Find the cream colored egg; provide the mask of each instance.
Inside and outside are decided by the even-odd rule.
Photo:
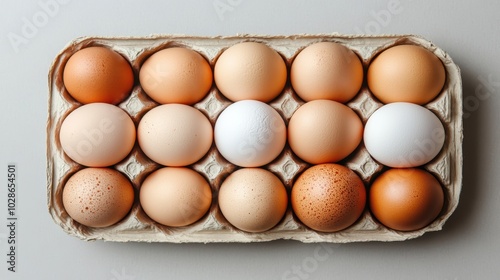
[[[149,158],[158,163],[167,166],[184,166],[192,164],[199,160],[207,153],[211,146],[213,139],[213,131],[210,121],[199,111],[191,106],[180,104],[166,104],[154,108],[147,112],[142,118],[138,126],[138,141],[141,149]]]
[[[76,162],[83,165],[91,167],[102,167],[114,165],[124,159],[131,151],[135,143],[136,135],[135,125],[132,120],[125,111],[116,106],[104,103],[90,103],[82,106],[74,110],[65,118],[61,125],[59,136],[61,146],[66,155]]]
[[[140,201],[143,210],[150,218],[159,223],[168,226],[177,227],[189,225],[199,220],[209,210],[212,200],[212,196],[211,189],[207,181],[198,173],[191,169],[179,167],[166,167],[158,170],[149,175],[144,181],[141,186],[140,193]]]
[[[287,208],[288,199],[286,190],[283,184],[278,177],[269,171],[258,168],[243,168],[231,174],[221,185],[218,198],[221,211],[225,218],[234,226],[244,231],[253,232],[262,232],[273,228],[283,217]]]

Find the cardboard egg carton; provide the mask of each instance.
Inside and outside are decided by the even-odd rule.
[[[459,69],[446,52],[423,38],[411,35],[390,35],[376,36],[323,34],[318,35],[268,36],[241,35],[224,37],[197,37],[177,35],[157,35],[146,37],[121,37],[117,38],[95,37],[83,37],[70,42],[56,57],[49,71],[49,106],[47,130],[47,187],[48,209],[55,222],[66,232],[85,240],[164,242],[182,243],[187,242],[255,242],[288,239],[304,242],[331,242],[338,243],[368,241],[394,241],[415,238],[427,232],[440,230],[457,206],[462,183],[462,142],[463,136],[462,113],[462,87]],[[438,218],[426,227],[416,231],[406,232],[392,230],[377,222],[367,208],[355,224],[344,230],[332,233],[316,232],[303,225],[294,215],[290,205],[283,219],[271,230],[261,233],[247,233],[232,226],[223,216],[218,206],[217,197],[218,189],[225,178],[238,167],[225,160],[213,145],[207,155],[189,167],[201,173],[210,184],[214,198],[209,212],[200,220],[190,226],[175,228],[161,225],[151,220],[141,208],[138,197],[141,182],[152,172],[162,167],[145,156],[137,144],[127,158],[112,167],[126,175],[134,185],[136,197],[132,210],[121,222],[106,228],[90,228],[75,222],[65,211],[62,201],[62,191],[65,183],[71,175],[84,167],[72,161],[62,150],[58,134],[62,122],[69,113],[81,105],[72,99],[64,88],[62,75],[65,64],[71,55],[78,50],[93,45],[107,46],[121,54],[131,63],[136,77],[136,83],[130,96],[118,105],[130,115],[136,126],[147,111],[158,105],[142,90],[137,78],[142,63],[152,54],[161,49],[176,46],[191,48],[204,56],[213,68],[219,55],[230,46],[243,41],[255,41],[265,43],[276,51],[284,58],[289,72],[293,58],[305,47],[318,41],[333,41],[347,46],[359,56],[366,70],[370,62],[378,53],[391,46],[401,44],[416,44],[424,47],[440,58],[446,68],[446,83],[438,97],[424,106],[438,116],[445,128],[446,138],[444,146],[437,157],[423,167],[436,176],[444,188],[445,200],[444,207]],[[311,165],[296,157],[287,145],[279,157],[269,164],[263,167],[277,175],[285,185],[289,194],[294,182],[301,173]],[[367,189],[375,177],[386,168],[372,159],[361,142],[355,151],[340,163],[354,170],[362,179]],[[208,95],[194,106],[209,118],[213,126],[219,115],[231,102],[220,93],[214,83]],[[383,105],[372,96],[365,82],[356,97],[346,104],[359,115],[364,125],[372,113]],[[291,116],[304,102],[294,92],[288,81],[281,94],[269,104],[279,112],[287,124]]]

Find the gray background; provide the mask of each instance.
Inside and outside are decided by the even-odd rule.
[[[499,215],[500,206],[499,145],[499,128],[500,54],[499,1],[410,1],[310,1],[300,0],[278,1],[224,0],[188,1],[147,1],[129,0],[110,3],[102,1],[62,1],[50,14],[44,11],[43,4],[54,0],[23,1],[1,1],[0,14],[0,74],[1,114],[0,177],[5,178],[7,162],[15,162],[18,166],[18,273],[7,272],[6,256],[7,244],[7,229],[5,225],[7,192],[5,183],[0,183],[0,279],[104,279],[108,280],[177,279],[360,279],[498,279],[500,268]],[[390,243],[375,242],[334,245],[304,244],[290,240],[258,244],[164,244],[85,242],[65,234],[51,219],[46,209],[45,130],[47,111],[47,71],[54,57],[71,39],[86,35],[116,36],[121,35],[143,36],[154,33],[168,33],[202,35],[233,35],[237,33],[270,34],[331,33],[410,33],[422,35],[447,51],[462,70],[465,102],[464,183],[459,206],[442,231],[428,234],[410,241]],[[40,15],[37,30],[23,35],[23,26],[35,20]],[[23,37],[23,43],[14,44],[8,38],[14,34]],[[218,13],[214,5],[223,3],[230,9]],[[303,274],[292,274],[298,268]]]

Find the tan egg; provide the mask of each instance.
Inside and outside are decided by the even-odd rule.
[[[364,210],[366,202],[366,191],[363,183],[356,173],[346,167],[336,164],[322,164],[313,166],[302,173],[294,184],[291,193],[291,201],[293,210],[298,219],[307,226],[315,230],[323,232],[333,232],[342,230],[352,225],[360,217]]]
[[[66,183],[63,190],[62,199],[64,207],[69,216],[80,224],[91,227],[107,227],[115,224],[124,218],[130,210],[134,201],[134,191],[130,182],[124,175],[117,171],[109,168],[87,168],[79,171],[70,177]]]
[[[212,196],[211,189],[207,181],[198,173],[188,168],[176,167],[164,167],[150,174],[144,181],[141,186],[140,193],[140,202],[143,210],[150,218],[159,223],[167,226],[178,227],[190,225],[203,217],[210,207],[212,200]]]
[[[77,101],[84,104],[100,102],[113,104],[117,104],[125,99],[131,92],[134,82],[134,75],[131,67],[128,61],[122,56],[116,52],[106,47],[95,46],[82,49],[73,54],[69,59],[66,64],[63,71],[63,81],[66,89],[71,96]]]
[[[145,114],[140,121],[137,131],[138,142],[142,151],[151,159],[160,164],[168,166],[184,166],[192,164],[201,159],[208,151],[212,145],[213,137],[213,130],[210,122],[203,113],[194,108],[187,105],[179,104],[165,104],[152,109]]]
[[[417,168],[410,168],[406,169],[390,169],[382,174],[375,180],[371,186],[369,196],[369,203],[371,212],[381,223],[388,227],[396,230],[407,231],[417,230],[426,226],[436,219],[443,207],[444,201],[444,193],[440,184],[436,178],[428,172]]]
[[[142,87],[149,97],[161,104],[172,103],[177,103],[191,105],[201,100],[206,96],[212,85],[213,76],[211,66],[202,55],[190,49],[179,47],[174,47],[161,50],[155,53],[146,60],[140,69],[139,78]]]
[[[389,48],[381,53],[370,63],[367,74],[368,87],[375,97],[384,103],[401,102],[408,102],[422,105],[427,103],[434,99],[441,91],[444,85],[446,79],[446,75],[444,66],[440,59],[428,50],[420,46],[412,45],[399,45]]]
[[[104,167],[113,165],[124,159],[131,151],[134,146],[136,137],[136,131],[134,123],[127,113],[118,107],[110,104],[102,103],[91,103],[79,107],[70,113],[63,121],[60,128],[59,135],[61,146],[67,156],[76,162],[83,165],[91,167]]]
[[[258,168],[244,168],[238,170],[227,177],[220,187],[218,199],[220,209],[225,218],[235,227],[244,231],[251,232],[261,232],[266,231],[274,227],[283,217],[287,208],[288,198],[286,190],[283,184],[278,177],[269,171]]]
[[[304,104],[293,114],[290,120],[288,128],[288,138],[289,144],[293,152],[303,160],[313,164],[317,164],[340,161],[353,152],[357,147],[361,141],[363,133],[363,124],[355,112],[345,105],[335,101],[327,100],[315,100]]]
[[[287,71],[285,62],[277,52],[263,43],[251,42],[244,42],[232,46],[223,52],[216,62],[214,70],[214,77],[216,85],[223,95],[232,101],[237,101],[251,99],[266,102],[270,101],[279,95],[284,88],[287,78]]]
[[[311,45],[302,50],[296,57],[292,63],[290,76],[293,89],[303,100],[310,101],[320,99],[328,99],[344,103],[352,99],[359,91],[363,82],[363,67],[361,62],[357,55],[350,49],[340,44],[333,42],[319,42]]]

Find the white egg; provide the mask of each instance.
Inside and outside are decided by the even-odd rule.
[[[279,113],[270,106],[263,102],[252,100],[243,100],[232,104],[225,109],[220,115],[215,124],[214,133],[215,143],[219,151],[225,159],[234,164],[244,167],[255,167],[264,165],[270,162],[278,156],[284,148],[286,141],[286,127],[284,122]]]
[[[444,144],[445,136],[445,131],[443,125],[435,114],[423,107],[415,104],[403,102],[398,102],[383,106],[372,114],[365,125],[364,136],[364,143],[368,151],[373,158],[382,164],[387,166],[400,168],[420,166],[429,162],[438,154]]]

